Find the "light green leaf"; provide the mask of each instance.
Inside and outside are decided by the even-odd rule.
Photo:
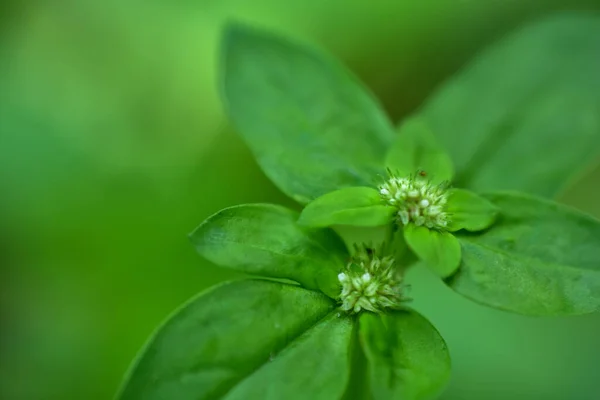
[[[445,85],[425,105],[417,115],[426,121],[452,158],[456,171],[454,184],[479,192],[497,190],[517,190],[543,196],[553,196],[600,155],[600,81],[597,76],[600,69],[600,16],[588,14],[565,14],[552,17],[518,30],[485,51],[464,70]]]
[[[217,265],[256,275],[293,280],[310,289],[320,290],[332,297],[337,297],[339,293],[339,283],[336,276],[344,267],[348,253],[342,241],[332,230],[307,228],[297,224],[298,213],[280,206],[265,204],[247,204],[228,208],[220,211],[207,219],[190,235],[191,240],[200,254]]]
[[[412,310],[391,312],[385,315],[378,315],[367,313],[360,315],[360,338],[368,363],[367,367],[370,386],[374,400],[384,400],[395,399],[410,400],[431,399],[443,389],[449,380],[451,366],[450,357],[444,340],[433,326],[423,317]]]
[[[307,205],[302,212],[298,224],[316,227],[324,227],[334,225],[377,226],[389,224],[393,220],[393,215],[396,210],[394,207],[384,205],[381,196],[377,190],[367,187],[352,187],[338,190],[324,195],[318,198]]]
[[[499,209],[487,199],[467,190],[461,189],[450,189],[449,196],[446,212],[450,215],[450,222],[447,228],[451,231],[456,231],[461,229],[465,229],[469,231],[479,231],[487,228],[493,223],[497,216]]]
[[[307,203],[314,198],[343,187],[371,185],[374,176],[384,172],[383,162],[386,150],[394,136],[393,127],[376,101],[344,67],[327,55],[317,50],[276,35],[238,24],[231,24],[226,29],[222,51],[223,62],[221,79],[226,110],[233,123],[252,151],[266,175],[285,193],[301,203]]]
[[[429,229],[423,226],[416,226],[410,222],[404,229],[404,236],[408,245],[418,258],[422,260],[435,272],[442,277],[447,277],[453,274],[459,266],[461,257],[461,247],[459,241],[450,233]]]
[[[457,233],[463,248],[461,268],[447,281],[450,287],[467,297],[488,306],[527,315],[569,315],[589,313],[600,309],[600,222],[575,210],[552,202],[521,194],[500,193],[485,196],[501,209],[500,218],[491,228],[480,234]]]
[[[453,175],[453,165],[450,157],[439,143],[431,131],[425,120],[417,118],[412,118],[403,122],[399,129],[399,133],[387,155],[386,160],[386,166],[396,173],[400,175],[408,176],[414,174],[418,171],[423,171],[435,183],[451,180]]]
[[[244,393],[250,395],[245,399],[292,399],[301,398],[332,399],[344,389],[349,371],[345,352],[349,345],[350,322],[344,318],[337,318],[334,302],[322,294],[291,285],[268,281],[248,280],[223,284],[199,295],[174,313],[154,334],[132,367],[117,398],[121,400],[162,400],[166,399],[191,400],[233,399]],[[273,378],[268,394],[264,391],[265,377]],[[291,366],[292,359],[297,361],[302,368]],[[302,385],[303,391],[298,391],[298,385]],[[253,398],[252,393],[262,394]]]

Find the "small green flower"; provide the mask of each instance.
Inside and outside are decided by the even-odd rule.
[[[378,188],[384,202],[393,207],[397,208],[398,224],[406,225],[411,222],[418,226],[424,226],[430,229],[444,230],[448,227],[449,217],[446,207],[448,202],[448,184],[445,182],[439,184],[435,184],[421,176],[422,173],[418,173],[413,176],[403,177],[398,177],[391,175],[389,179]]]
[[[495,221],[498,211],[497,207],[486,199],[470,191],[449,187],[454,170],[449,157],[438,144],[426,125],[422,121],[409,120],[402,128],[398,137],[387,156],[388,178],[378,186],[368,187],[350,187],[331,192],[314,200],[302,212],[299,222],[307,226],[320,227],[335,225],[373,226],[394,224],[403,230],[404,240],[410,249],[442,277],[447,277],[453,274],[460,265],[461,257],[460,241],[451,233],[459,230],[478,231],[488,228]]]
[[[396,309],[400,308],[402,302],[407,301],[403,296],[403,277],[392,256],[379,256],[365,246],[359,248],[348,264],[345,270],[338,275],[338,279],[342,287],[340,298],[343,310],[352,313],[357,313],[363,310],[379,313],[387,308]]]

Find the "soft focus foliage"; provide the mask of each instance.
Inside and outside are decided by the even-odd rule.
[[[486,44],[516,26],[557,9],[600,9],[595,0],[563,1],[478,2],[449,0],[364,3],[359,0],[286,2],[262,0],[146,2],[74,0],[55,2],[9,0],[0,6],[0,214],[1,284],[0,397],[10,399],[106,399],[113,395],[129,363],[150,332],[176,306],[201,289],[232,275],[200,261],[186,238],[197,222],[227,206],[248,202],[290,203],[260,172],[242,141],[224,126],[215,73],[218,32],[228,18],[237,17],[317,41],[345,61],[379,96],[395,121],[419,107],[423,99]],[[453,378],[443,400],[566,399],[594,400],[597,395],[600,319],[597,315],[564,319],[527,319],[480,307],[447,290],[423,269],[412,272],[414,307],[434,323],[452,347]],[[600,170],[591,168],[578,184],[562,193],[560,199],[600,217]],[[558,106],[577,111],[577,102],[563,103],[549,96],[536,124]],[[586,76],[572,72],[576,93],[588,93]],[[574,140],[563,149],[581,148],[587,143]],[[548,165],[541,149],[532,149],[533,155]],[[467,115],[456,115],[457,121],[467,123]],[[583,71],[594,71],[591,63]]]

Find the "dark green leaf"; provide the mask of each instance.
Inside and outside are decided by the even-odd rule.
[[[478,192],[496,190],[517,190],[544,196],[553,196],[600,154],[600,81],[597,76],[600,69],[600,17],[588,14],[569,14],[550,18],[518,30],[484,52],[429,100],[418,116],[425,119],[453,159],[456,171],[455,184]]]
[[[446,345],[443,339],[434,327],[423,317],[412,310],[391,312],[385,315],[377,315],[369,313],[365,313],[360,316],[360,339],[368,362],[367,366],[370,386],[374,400],[385,400],[394,399],[411,400],[430,399],[441,391],[448,381],[450,374],[450,359]]]
[[[258,399],[273,400],[288,399],[293,400],[316,399],[328,400],[341,398],[347,385],[350,372],[350,356],[349,352],[352,327],[352,319],[346,316],[342,316],[338,313],[333,313],[317,325],[293,342],[270,363],[265,365],[232,390],[224,399],[229,400],[237,400]]]
[[[228,26],[224,37],[222,82],[227,112],[234,124],[249,146],[265,173],[283,192],[302,203],[306,203],[319,196],[342,187],[371,185],[374,176],[383,172],[383,158],[394,134],[392,126],[375,100],[352,75],[334,60],[319,51],[275,35],[237,24]]]
[[[423,226],[416,226],[410,222],[404,229],[404,236],[407,243],[413,252],[441,277],[447,277],[453,274],[459,266],[461,257],[461,247],[459,242],[450,232],[443,232],[427,228]]]
[[[494,222],[499,210],[495,205],[486,199],[470,191],[462,189],[451,189],[449,192],[449,197],[446,211],[450,214],[450,222],[448,228],[451,231],[456,231],[461,229],[465,229],[469,231],[479,231],[487,228]]]
[[[337,297],[339,290],[337,275],[344,267],[348,254],[342,240],[331,230],[302,227],[297,224],[298,213],[280,206],[265,204],[252,204],[232,207],[220,211],[207,219],[189,236],[200,254],[215,264],[248,273],[267,277],[291,279],[308,288],[322,291],[331,297]]]
[[[314,200],[305,207],[300,216],[299,224],[317,227],[324,227],[334,225],[375,226],[385,225],[391,223],[396,208],[384,205],[379,192],[375,189],[367,187],[352,187],[338,190],[324,195]]]
[[[399,129],[399,133],[386,157],[386,166],[396,173],[401,176],[407,176],[423,170],[432,181],[438,183],[444,181],[451,181],[453,174],[453,165],[450,157],[439,143],[424,120],[416,118],[412,118],[403,122]]]
[[[181,308],[162,325],[141,352],[118,396],[119,400],[156,400],[175,399],[180,400],[247,399],[297,399],[302,398],[331,399],[343,392],[349,371],[346,351],[349,345],[351,324],[346,318],[338,318],[333,301],[322,294],[291,285],[267,281],[249,280],[223,284],[200,295]]]
[[[489,230],[479,234],[457,233],[463,250],[461,266],[455,276],[449,279],[448,284],[456,291],[482,304],[505,310],[528,315],[568,315],[589,313],[600,309],[600,222],[573,209],[548,201],[520,194],[501,193],[485,196],[502,210],[498,220]]]

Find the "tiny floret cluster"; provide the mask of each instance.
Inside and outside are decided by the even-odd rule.
[[[342,287],[340,298],[342,302],[341,308],[345,311],[355,313],[365,310],[378,313],[387,308],[399,308],[404,299],[402,293],[403,286],[401,274],[396,270],[394,260],[392,256],[378,257],[371,249],[361,248],[347,265],[345,270],[338,275],[338,279]]]
[[[398,223],[405,225],[411,222],[418,226],[424,226],[430,229],[444,230],[448,226],[449,220],[449,216],[446,211],[446,207],[448,199],[447,187],[446,183],[435,185],[419,174],[415,176],[403,177],[391,176],[385,183],[379,186],[379,192],[386,203],[397,208]]]

